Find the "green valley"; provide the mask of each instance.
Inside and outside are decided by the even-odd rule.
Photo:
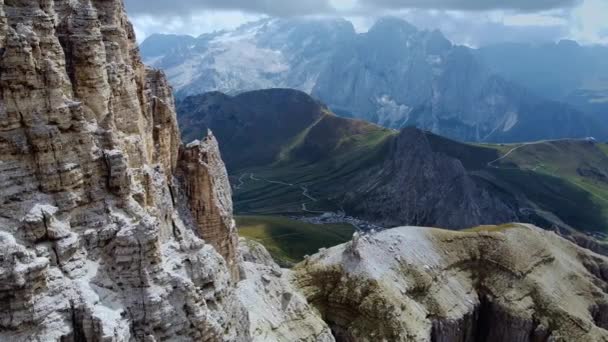
[[[259,242],[265,246],[272,256],[281,266],[288,267],[302,260],[305,255],[311,255],[315,253],[321,248],[327,248],[350,240],[355,230],[353,226],[346,224],[316,225],[278,216],[237,216],[236,220],[240,236]]]

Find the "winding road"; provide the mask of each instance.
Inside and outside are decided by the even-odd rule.
[[[282,185],[288,187],[299,187],[301,191],[301,195],[305,198],[313,202],[318,202],[318,199],[312,196],[309,189],[304,185],[288,183],[281,181],[272,180],[256,177],[254,173],[245,173],[240,175],[238,185],[234,186],[235,189],[241,189],[244,184],[247,177],[253,181],[261,181],[273,184]],[[369,227],[374,227],[371,229],[382,230],[382,227],[374,225],[368,222],[352,217],[344,216],[344,220],[328,223],[334,223],[338,222],[350,224],[359,231],[365,231],[369,230]],[[326,214],[331,211],[321,211],[308,209],[307,204],[309,201],[301,202],[301,211],[304,212],[314,214]],[[325,224],[323,223],[313,223],[316,224]],[[310,222],[309,220],[304,222]],[[298,236],[299,234],[293,234]]]
[[[281,185],[289,187],[294,187],[298,186],[301,190],[303,196],[308,199],[314,202],[318,202],[318,199],[317,199],[311,195],[309,190],[306,186],[289,183],[284,182],[280,181],[265,179],[256,177],[254,173],[249,173],[249,179],[255,181],[263,181],[268,183]],[[244,178],[247,174],[246,172],[239,177],[239,184],[235,186],[235,190],[240,190],[245,183]],[[324,212],[308,210],[304,201],[302,204],[302,210],[307,212],[316,213],[324,213]]]
[[[500,167],[493,165],[493,164],[506,158],[512,154],[514,152],[524,147],[532,145],[536,145],[550,142],[565,141],[587,141],[587,139],[575,139],[572,138],[568,139],[545,140],[538,141],[526,143],[522,143],[517,146],[513,148],[503,155],[497,159],[489,162],[488,161],[487,166],[490,167],[500,169]],[[534,171],[539,167],[542,165],[538,165],[540,166],[535,167]]]
[[[516,151],[522,148],[527,146],[541,144],[549,142],[562,141],[588,141],[588,137],[584,139],[566,139],[548,140],[536,141],[538,142],[523,143],[513,148],[499,158],[495,160],[488,162],[486,166],[497,169],[512,169],[510,168],[502,168],[493,164],[497,162],[506,158]],[[589,192],[593,196],[603,201],[608,202],[608,199],[595,193],[589,191],[585,188],[579,184],[575,182],[569,182],[576,186],[584,191]],[[545,165],[541,164],[537,165],[530,170],[535,172]],[[543,212],[536,209],[528,208],[523,208],[526,210],[531,210],[539,212]]]
[[[242,174],[239,178],[238,180],[239,184],[235,186],[234,185],[235,190],[237,190],[241,189],[244,184],[244,182],[243,177],[247,174]]]
[[[487,165],[489,167],[500,169],[500,167],[493,165],[493,164],[502,160],[506,158],[514,152],[519,149],[529,145],[541,143],[539,142],[535,143],[528,143],[522,144],[513,148],[506,153],[502,156],[495,160],[488,162]]]

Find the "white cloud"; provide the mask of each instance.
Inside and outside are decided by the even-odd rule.
[[[135,28],[138,41],[140,42],[150,35],[155,33],[172,34],[185,34],[195,36],[202,34],[216,31],[233,29],[245,23],[261,19],[262,15],[251,14],[238,11],[201,11],[185,18],[177,16],[172,16],[164,17],[160,16],[142,15],[136,16],[131,19]]]
[[[488,0],[359,0],[360,5],[370,8],[395,9],[414,8],[427,9],[450,10],[483,11],[498,10],[538,11],[557,8],[570,7],[581,2],[581,0]]]
[[[330,5],[329,0],[314,0],[296,1],[274,0],[153,0],[125,0],[127,11],[132,15],[165,15],[186,17],[201,11],[239,11],[258,14],[264,14],[280,16],[291,16],[320,14],[333,12],[333,7]]]
[[[130,11],[139,41],[153,33],[187,34],[197,36],[203,33],[232,28],[268,15],[306,15],[317,13],[332,16],[343,16],[352,22],[359,32],[366,31],[379,16],[388,15],[400,16],[424,29],[439,29],[457,43],[474,46],[507,41],[524,42],[556,41],[564,38],[576,40],[584,44],[608,43],[608,0],[600,0],[423,0],[314,0],[308,1],[262,0],[125,0]],[[182,6],[197,3],[185,13]],[[423,9],[401,8],[407,6],[427,7]],[[515,8],[508,10],[495,9],[504,7]],[[454,10],[445,10],[452,7],[462,9]],[[568,6],[573,4],[579,4],[573,8]],[[234,8],[226,10],[216,8]]]
[[[558,16],[554,16],[550,14],[540,13],[539,14],[533,13],[527,13],[523,14],[519,14],[509,15],[505,15],[502,21],[505,25],[510,26],[537,26],[542,27],[561,26],[568,25],[567,19]]]
[[[597,43],[608,44],[608,38],[605,33],[608,32],[608,1],[602,0],[586,0],[584,4],[572,11],[570,38],[585,43]]]
[[[338,11],[350,11],[356,8],[357,4],[357,0],[330,0],[330,5]]]

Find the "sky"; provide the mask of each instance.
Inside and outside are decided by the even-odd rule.
[[[608,44],[608,0],[169,0],[124,0],[140,42],[153,33],[187,34],[197,36],[203,33],[235,28],[247,22],[267,17],[295,17],[312,16],[343,17],[351,21],[359,32],[365,32],[379,17],[388,15],[401,17],[424,29],[439,29],[454,42],[474,47],[501,42],[529,42],[533,43],[571,39],[583,44]]]

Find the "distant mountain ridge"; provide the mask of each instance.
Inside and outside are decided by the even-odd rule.
[[[282,148],[289,144],[294,137],[326,115],[330,115],[327,107],[300,91],[284,89],[274,89],[248,92],[237,95],[233,97],[219,92],[214,92],[188,97],[177,103],[181,114],[179,121],[183,134],[184,140],[189,141],[195,139],[205,133],[207,129],[212,129],[216,137],[222,141],[222,150],[225,162],[231,170],[273,163],[278,158]]]
[[[410,127],[397,131],[363,121],[344,118],[334,115],[322,104],[300,91],[284,89],[271,89],[244,93],[234,96],[212,93],[187,98],[178,104],[179,124],[194,134],[209,128],[214,131],[226,158],[235,193],[235,209],[242,214],[301,214],[344,210],[349,214],[386,227],[409,224],[459,229],[472,226],[513,222],[530,222],[545,228],[575,231],[608,232],[608,146],[589,140],[563,140],[511,145],[465,144]],[[233,159],[229,156],[238,152],[244,157]]]
[[[165,70],[179,98],[211,91],[219,91],[231,94],[259,89],[278,87],[299,89],[310,93],[318,77],[335,49],[356,35],[353,25],[346,20],[320,19],[313,22],[307,19],[265,19],[244,25],[232,31],[223,31],[202,35],[196,38],[189,36],[161,35],[152,35],[141,44],[142,55],[147,63]]]
[[[235,30],[203,35],[197,38],[173,36],[152,36],[140,46],[147,62],[166,71],[179,98],[215,90],[230,94],[258,89],[279,87],[299,89],[321,100],[338,115],[363,119],[391,128],[414,126],[461,141],[510,142],[594,136],[599,139],[608,139],[608,125],[583,113],[588,108],[545,99],[518,82],[507,78],[490,63],[485,62],[481,52],[466,47],[454,45],[438,31],[422,31],[399,18],[382,18],[366,33],[356,33],[351,23],[342,19],[267,19],[245,25]]]
[[[544,97],[559,101],[564,101],[584,111],[604,120],[608,119],[608,46],[582,46],[573,41],[563,40],[556,43],[534,44],[506,43],[487,46],[474,50],[475,55],[494,72],[514,82],[525,84],[527,88]]]

